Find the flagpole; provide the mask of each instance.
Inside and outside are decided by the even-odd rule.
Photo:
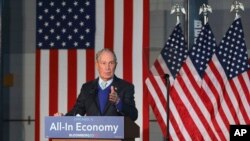
[[[165,80],[166,92],[167,103],[166,108],[166,123],[167,127],[166,132],[166,138],[165,136],[164,141],[169,141],[170,137],[169,123],[170,119],[169,121],[170,106],[169,108],[170,102],[169,103],[170,99],[169,101],[170,95],[170,85],[169,74],[165,74],[164,76]],[[178,25],[180,22],[180,15],[182,14],[186,14],[186,13],[185,9],[181,6],[179,5],[181,4],[174,4],[176,5],[172,6],[170,15],[171,14],[172,14],[176,13],[177,19],[176,25]]]
[[[170,98],[169,90],[170,86],[169,88],[170,85],[169,74],[165,74],[164,79],[165,77],[166,92],[167,96],[166,94],[167,98],[167,102],[166,109],[167,114],[166,115],[167,128],[166,132],[166,136],[164,140],[167,141],[169,141],[170,132],[169,131],[169,115],[170,111],[169,104],[169,96]]]

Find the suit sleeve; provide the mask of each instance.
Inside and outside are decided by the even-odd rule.
[[[134,85],[132,84],[128,85],[124,88],[124,91],[122,101],[123,102],[122,111],[119,111],[125,116],[127,116],[131,118],[131,120],[135,121],[138,117],[138,111],[136,107],[134,95]]]
[[[69,116],[76,116],[78,114],[82,116],[84,116],[86,112],[85,105],[84,106],[85,101],[85,97],[86,97],[84,94],[84,84],[81,89],[81,92],[78,97],[75,104],[71,110],[67,113],[64,115]]]

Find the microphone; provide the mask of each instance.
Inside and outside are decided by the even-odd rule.
[[[170,77],[170,75],[166,73],[167,74],[160,74],[162,75],[154,74],[152,75],[154,76],[158,76],[168,78]]]

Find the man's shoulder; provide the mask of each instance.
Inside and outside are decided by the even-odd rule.
[[[118,77],[114,77],[114,83],[117,83],[121,85],[128,85],[133,86],[133,83],[130,82],[124,79],[122,79]]]
[[[87,88],[91,87],[95,87],[96,86],[98,81],[96,80],[98,79],[96,79],[88,81],[83,84],[83,87],[89,87]]]

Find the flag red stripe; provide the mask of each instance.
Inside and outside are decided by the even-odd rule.
[[[152,84],[155,90],[156,91],[160,101],[164,108],[164,110],[167,104],[166,99],[164,95],[167,95],[167,93],[164,94],[164,92],[163,94],[157,82],[154,77],[152,73],[150,72],[149,76],[147,77],[151,80],[150,81]]]
[[[215,111],[216,109],[213,108],[216,103],[216,106],[219,102],[220,104],[220,97],[219,97],[214,85],[211,82],[213,81],[206,75],[205,74],[204,79],[211,90],[213,94],[215,97],[215,101],[211,102],[210,99],[204,90],[201,92],[200,93],[202,102],[203,102],[207,109],[210,114],[210,118],[213,119],[214,122],[208,121],[212,123],[216,131],[215,132],[219,133],[223,131],[218,130],[219,126],[215,118],[216,118]],[[219,135],[219,138],[222,140],[226,140],[226,139],[223,135]],[[218,140],[219,139],[215,139],[211,138],[214,140]]]
[[[83,61],[85,58],[86,62],[86,75],[85,73],[86,77],[86,81],[89,81],[94,79],[95,77],[95,50],[93,49],[87,49],[86,52],[86,57],[83,58]]]
[[[188,110],[185,104],[184,104],[179,95],[178,92],[177,92],[175,87],[174,86],[171,90],[170,96],[173,100],[173,104],[174,104],[177,110],[179,115],[180,115],[181,119],[185,121],[184,125],[187,131],[192,138],[195,137],[200,137],[201,135],[199,131],[197,131],[197,126],[193,120],[192,116],[190,114],[189,108]],[[182,87],[184,86],[179,86]]]
[[[104,35],[105,33],[104,38],[104,47],[106,48],[110,48],[112,51],[114,46],[114,40],[113,42],[114,38],[114,0],[105,0],[105,28]]]
[[[222,129],[223,127],[219,124],[223,124],[225,126],[229,124],[225,113],[222,107],[221,103],[220,94],[221,88],[224,88],[225,85],[222,76],[221,76],[219,71],[223,71],[224,70],[220,70],[216,67],[220,67],[214,63],[219,61],[218,60],[213,58],[213,60],[210,64],[209,62],[209,67],[212,72],[217,80],[219,84],[216,84],[217,86],[214,85],[214,81],[211,77],[210,79],[210,75],[206,73],[203,80],[209,87],[210,90],[211,88],[212,93],[216,99],[216,102],[209,101],[210,105],[207,105],[207,107],[212,107],[208,109],[210,112],[212,121],[211,121],[215,128],[221,140],[226,140],[227,137],[224,136],[224,132]],[[203,88],[201,94],[202,95],[208,95],[210,94],[206,92],[205,88]],[[214,109],[214,105],[217,104],[217,108],[219,109]],[[207,101],[210,99],[206,99],[203,101]],[[221,121],[218,119],[220,119],[224,122],[219,122]],[[215,111],[219,111],[217,112],[215,114]],[[219,90],[216,89],[220,88],[219,89]]]
[[[176,133],[177,134],[177,138],[181,141],[184,141],[185,139],[183,135],[183,131],[181,131],[179,125],[173,115],[173,113],[170,109],[169,118],[169,119],[172,125],[173,129]],[[171,135],[171,130],[170,132],[170,136],[172,139],[173,140],[174,140]]]
[[[215,86],[213,82],[214,80],[211,79],[208,74],[205,74],[203,80],[208,85],[212,92],[216,100],[216,104],[219,104],[220,102],[219,92],[218,92],[216,88],[220,88],[224,87],[223,79],[221,75],[220,74],[219,70],[216,68],[215,64],[211,62],[209,65],[209,67],[212,72],[215,76],[215,77],[219,84],[219,86]],[[211,100],[209,105],[205,104],[208,106],[206,107],[211,107],[207,110],[210,111],[212,110],[211,114],[211,118],[214,118],[214,110],[216,109],[210,109],[214,107],[212,102]],[[206,94],[205,90],[203,87],[201,94],[202,95],[206,96],[209,94]],[[204,102],[205,100],[207,104],[208,103],[208,99],[204,98]],[[220,106],[222,105],[218,105],[218,107]]]
[[[240,95],[237,90],[236,86],[232,83],[229,83],[232,90],[235,98],[236,98],[236,101],[232,101],[229,97],[231,97],[230,93],[226,96],[229,98],[229,102],[230,106],[229,108],[236,124],[240,124],[240,120],[238,114],[237,116],[238,112],[242,112],[240,111],[236,111],[240,109],[236,108],[238,109],[235,109],[234,103],[241,103],[240,98],[239,99]],[[240,87],[239,85],[238,87]]]
[[[229,97],[229,95],[229,94],[224,88],[223,94],[224,98],[223,96],[226,106],[227,106],[229,111],[231,112],[229,113],[225,113],[226,115],[231,114],[233,118],[234,116],[234,115],[236,112],[234,109],[232,102]],[[233,122],[234,123],[238,123],[239,122],[238,119],[234,118],[233,120],[235,121],[229,121],[229,120],[228,116],[224,117],[228,120],[225,121],[229,122],[225,125],[228,125]],[[232,95],[230,95],[230,96],[234,96]]]
[[[205,112],[207,111],[202,111],[200,110],[207,107],[203,107],[203,104],[201,104],[198,102],[197,101],[198,99],[202,99],[203,95],[199,95],[199,92],[197,96],[198,97],[195,97],[191,96],[195,94],[190,93],[189,88],[190,90],[190,87],[186,85],[185,84],[185,83],[181,76],[180,78],[178,78],[179,83],[185,85],[182,85],[182,88],[185,93],[185,95],[187,98],[189,102],[192,106],[192,107],[198,116],[198,117],[200,121],[203,125],[203,127],[207,130],[206,132],[208,133],[211,138],[215,136],[213,132],[212,127],[208,124],[210,123],[208,123],[210,119],[204,117],[208,115],[204,115],[203,112],[207,113]],[[199,131],[200,135],[200,137],[204,139],[202,136],[202,134],[198,128],[197,131]],[[202,132],[204,132],[203,130]]]
[[[196,91],[198,93],[200,89],[200,87],[197,82],[197,81],[194,77],[196,76],[192,75],[192,71],[188,65],[188,63],[183,63],[182,67],[183,67],[184,72],[185,70],[185,76],[187,76],[189,80],[192,84],[192,86],[188,86],[194,88]],[[186,82],[183,82],[184,85]],[[182,77],[177,77],[180,78]]]
[[[123,73],[123,78],[128,81],[131,82],[132,82],[133,78],[132,76],[133,64],[132,59],[133,61],[132,53],[133,47],[132,49],[133,35],[133,0],[124,0],[124,21],[123,38],[123,64],[125,72],[124,70]],[[136,48],[135,46],[134,48]]]
[[[36,104],[35,109],[35,129],[36,127],[35,134],[35,141],[39,141],[40,135],[40,95],[41,97],[40,90],[40,83],[41,85],[40,81],[41,71],[40,72],[41,68],[41,53],[39,49],[37,49],[36,52],[36,66],[35,70],[36,68],[35,77],[36,75],[35,82],[36,82],[35,87],[36,87],[35,90],[36,95],[35,96],[35,100]]]
[[[181,85],[181,87],[185,93],[187,99],[192,106],[192,108],[198,117],[200,121],[195,120],[197,121],[190,120],[192,124],[194,122],[198,126],[203,126],[200,128],[205,128],[207,133],[208,133],[210,137],[213,137],[214,135],[212,130],[207,120],[203,114],[201,110],[201,108],[206,108],[201,104],[197,105],[196,99],[195,101],[192,93],[191,95],[190,87],[194,88],[194,89],[196,92],[198,94],[200,90],[200,86],[198,85],[199,81],[200,80],[196,80],[192,74],[190,67],[192,66],[188,66],[188,63],[184,63],[183,66],[182,66],[185,73],[184,75],[187,77],[192,84],[192,86],[187,86],[185,81],[182,77],[178,77],[177,80]],[[203,138],[203,137],[199,128],[195,128],[197,133],[196,134],[197,137]],[[196,95],[200,98],[198,99],[201,99],[202,95]],[[199,125],[199,121],[202,123],[202,125]],[[181,113],[183,114],[182,111]],[[188,59],[187,61],[189,61]],[[189,112],[188,110],[187,112]]]
[[[154,65],[159,75],[164,75],[164,71],[160,64],[161,63],[157,60],[158,61],[155,61]],[[153,74],[156,75],[158,74]],[[160,76],[163,77],[165,76]]]
[[[75,102],[77,94],[77,50],[75,49],[72,49],[68,50],[68,110],[72,108]]]
[[[149,4],[149,0],[143,0],[143,35],[142,33],[143,39],[143,44],[142,42],[143,48],[142,52],[143,62],[143,78],[142,82],[145,82],[146,79],[148,74],[149,66],[149,26],[149,13],[150,9]],[[149,94],[146,87],[145,83],[143,83],[143,104],[142,102],[143,108],[143,116],[142,121],[143,119],[142,128],[143,128],[142,135],[142,139],[145,141],[149,141],[149,107],[148,98]]]
[[[51,50],[49,53],[49,85],[49,115],[51,116],[58,111],[58,50]]]
[[[202,114],[199,109],[197,105],[196,104],[195,100],[193,99],[192,95],[189,90],[191,86],[187,86],[185,83],[185,81],[181,78],[183,77],[178,77],[177,80],[180,84],[183,92],[185,92],[185,96],[186,96],[189,103],[191,104],[192,108],[197,115],[199,115],[199,119],[201,115],[202,117]],[[195,132],[196,139],[197,138],[202,139],[202,135],[200,131],[199,132],[197,125],[198,127],[196,120],[194,122],[194,118],[190,115],[190,109],[187,107],[186,107],[185,102],[183,103],[186,108],[186,109],[187,110],[183,110],[179,113],[182,115],[180,116],[188,114],[186,113],[189,113],[190,117],[189,118],[185,117],[181,118],[183,119],[187,118],[190,123],[185,122],[184,124],[195,125],[195,127],[191,129],[189,128],[191,127],[185,128],[188,130],[192,131],[192,134],[190,134],[191,138],[193,135],[191,135]],[[181,95],[173,93],[171,93],[171,96],[175,95],[179,95],[177,96],[181,97]],[[189,80],[192,82],[194,81],[195,84],[197,84],[195,80]],[[187,75],[190,76],[189,79],[194,78],[191,76],[194,76]],[[177,110],[178,108],[178,104],[176,104]],[[205,122],[206,123],[204,119],[203,118],[203,122]],[[188,70],[188,68],[185,69]],[[186,64],[183,66],[184,67]],[[174,102],[176,101],[175,99]],[[179,101],[178,99],[177,101]]]
[[[216,87],[213,82],[214,81],[210,79],[209,75],[207,75],[205,74],[203,79],[209,87],[211,90],[216,100],[216,104],[219,103],[220,103],[219,95],[216,89]],[[209,112],[210,110],[211,117],[214,117],[214,113],[215,109],[213,109],[214,105],[213,107],[212,101],[210,101],[208,97],[207,98],[208,94],[207,95],[204,88],[200,90],[203,91],[199,93],[203,96],[202,97],[203,103],[207,103],[205,104],[208,110]],[[220,86],[224,85],[222,83],[223,81],[221,76],[213,63],[210,63],[209,67],[212,72],[213,70],[213,74],[217,75],[215,76],[218,81],[220,84]]]

